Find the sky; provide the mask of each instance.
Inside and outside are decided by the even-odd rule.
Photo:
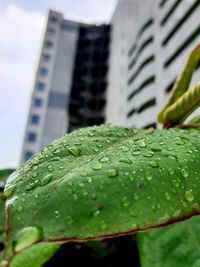
[[[14,168],[18,166],[19,162],[25,128],[36,69],[39,57],[46,20],[49,9],[53,9],[62,13],[66,19],[78,20],[82,22],[95,23],[109,22],[115,5],[118,0],[36,0],[32,1],[22,0],[0,0],[0,15],[1,19],[0,28],[0,128],[0,169],[7,168]]]

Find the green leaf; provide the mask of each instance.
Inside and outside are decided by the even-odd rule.
[[[148,131],[139,131],[108,125],[83,129],[74,132],[58,140],[35,156],[28,162],[14,173],[7,181],[5,190],[7,219],[6,224],[6,239],[5,260],[11,261],[15,253],[37,242],[59,242],[88,240],[123,235],[175,222],[189,217],[200,212],[200,196],[198,190],[200,183],[198,179],[200,175],[199,161],[200,143],[200,136],[199,131],[194,129],[186,130],[176,129]]]
[[[165,114],[170,106],[174,104],[189,88],[190,82],[194,71],[200,59],[200,44],[199,44],[191,51],[188,57],[185,65],[182,71],[178,77],[177,78],[172,90],[171,95],[169,99],[163,108],[158,114],[157,118],[158,122],[163,124],[171,122],[166,119]]]
[[[166,122],[170,122],[172,125],[176,125],[184,122],[186,118],[196,110],[200,105],[200,82],[199,82],[188,91],[184,94],[173,104],[165,111],[164,115],[163,115]]]
[[[200,125],[200,115],[199,114],[197,115],[190,120],[188,124],[190,125],[197,126],[199,127]]]
[[[41,267],[47,260],[51,258],[56,251],[57,251],[60,246],[60,244],[42,243],[37,243],[39,244],[34,244],[34,245],[26,249],[15,257],[12,262],[11,261],[10,267],[34,267]]]
[[[138,242],[141,263],[142,267],[194,267],[200,267],[200,234],[199,236],[200,228],[200,216],[196,216],[191,219],[180,223],[171,225],[166,227],[138,234],[137,238]]]
[[[0,242],[3,242],[4,223],[5,218],[4,217],[4,202],[0,197]],[[5,182],[8,177],[14,170],[15,169],[3,169],[5,170],[0,170],[0,196],[2,192],[5,184]]]

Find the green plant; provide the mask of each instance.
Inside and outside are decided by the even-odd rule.
[[[1,199],[5,204],[5,233],[4,240],[5,248],[2,254],[1,266],[23,267],[39,267],[50,258],[62,243],[73,241],[86,241],[137,233],[142,231],[137,237],[142,267],[155,266],[189,266],[196,267],[200,266],[200,257],[199,216],[195,217],[190,220],[169,226],[168,225],[191,217],[200,213],[200,197],[199,193],[200,179],[199,157],[200,149],[199,118],[183,125],[186,118],[198,107],[200,98],[200,84],[195,85],[191,90],[187,90],[194,70],[200,57],[200,46],[197,46],[190,55],[183,71],[178,78],[174,86],[170,99],[158,116],[158,121],[164,125],[164,130],[144,129],[132,129],[109,125],[96,126],[75,131],[57,140],[39,153],[17,170],[7,179],[4,191],[1,195]],[[160,228],[153,231],[145,231],[153,228]],[[162,240],[169,240],[163,246]],[[189,236],[190,240],[183,240]]]

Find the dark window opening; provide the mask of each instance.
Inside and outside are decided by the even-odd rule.
[[[154,122],[155,123],[151,123],[149,124],[144,126],[143,128],[146,129],[152,128],[156,129],[157,128],[157,124]]]
[[[173,14],[178,6],[181,2],[183,0],[176,0],[171,7],[167,13],[162,20],[160,24],[162,26],[166,25],[165,24]]]
[[[45,84],[41,82],[38,82],[36,86],[36,89],[39,91],[44,91],[45,89]]]
[[[136,39],[136,43],[133,44],[129,50],[128,54],[129,58],[134,52],[137,46],[137,44],[144,31],[146,30],[152,25],[154,21],[153,18],[150,18],[140,29],[137,34]]]
[[[34,124],[39,124],[40,119],[39,115],[32,115],[31,118],[31,123]]]
[[[136,78],[141,71],[148,65],[153,62],[154,62],[155,58],[155,57],[156,56],[152,55],[150,56],[142,62],[138,68],[128,81],[128,85],[130,85]]]
[[[37,107],[41,107],[42,105],[42,99],[38,98],[35,98],[34,101],[34,106]]]
[[[131,111],[128,112],[127,117],[131,117],[133,114],[137,112],[138,111],[134,108],[132,108]]]
[[[155,76],[152,76],[143,81],[141,85],[140,85],[138,89],[134,90],[128,97],[128,100],[130,100],[137,94],[142,90],[148,86],[149,85],[155,82]]]
[[[137,111],[139,113],[140,113],[149,108],[155,105],[156,104],[156,100],[157,99],[153,98],[149,100],[142,105]]]
[[[34,153],[31,151],[25,151],[24,156],[24,160],[26,161],[30,159],[33,155]]]
[[[162,0],[159,5],[160,9],[161,8],[166,4],[167,0]]]
[[[27,140],[28,138],[28,142],[35,142],[37,138],[37,134],[34,132],[29,132],[28,135]]]
[[[171,92],[172,89],[174,85],[175,81],[175,78],[165,89],[166,94],[167,93]]]
[[[181,44],[183,45],[180,45],[170,57],[166,60],[164,64],[164,68],[165,68],[169,67],[174,60],[191,44],[198,36],[199,38],[200,32],[200,26],[198,26],[198,27],[195,31],[191,33],[189,37]]]
[[[187,11],[183,17],[178,21],[174,27],[165,38],[162,43],[162,46],[166,46],[166,45],[172,38],[175,34],[186,21],[197,8],[200,4],[200,1],[198,0],[187,10]]]
[[[138,59],[141,53],[149,44],[153,43],[154,38],[153,37],[152,35],[151,37],[144,41],[140,48],[138,50],[136,55],[130,63],[128,67],[129,70],[134,66]]]

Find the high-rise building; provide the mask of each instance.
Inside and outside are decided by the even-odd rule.
[[[190,50],[200,43],[200,0],[119,0],[111,22],[112,27],[109,69],[107,109],[106,118],[108,122],[120,124],[132,127],[143,127],[156,126],[156,115],[168,97],[169,93],[176,78],[183,65]],[[195,72],[192,83],[199,81],[200,73],[199,67]]]
[[[27,160],[33,154],[60,136],[77,128],[106,122],[131,127],[144,127],[157,126],[156,115],[166,100],[177,76],[183,66],[188,53],[193,48],[200,42],[200,0],[119,0],[112,17],[110,25],[89,25],[64,19],[61,13],[50,11],[48,20],[32,97],[23,146],[21,161]],[[192,84],[200,78],[200,68],[197,68],[192,80]]]
[[[110,29],[109,25],[89,25],[64,19],[61,13],[50,11],[49,14],[37,72],[35,80],[25,133],[21,157],[21,162],[27,160],[35,153],[55,139],[61,136],[67,132],[80,127],[104,123],[105,115],[104,109],[105,105],[105,94],[107,83],[106,79],[108,66],[107,63],[109,44],[109,35]]]

